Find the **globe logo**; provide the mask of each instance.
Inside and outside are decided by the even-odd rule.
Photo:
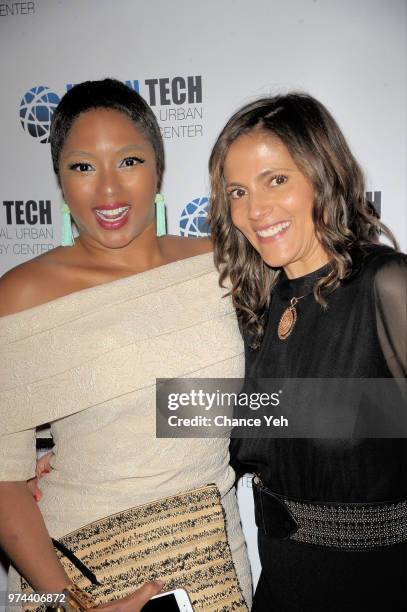
[[[180,235],[187,237],[204,237],[210,234],[207,218],[208,210],[207,211],[208,197],[199,197],[189,202],[183,210],[180,217]]]
[[[49,136],[51,119],[54,111],[59,102],[59,97],[47,87],[43,86],[37,86],[29,90],[24,96],[21,101],[20,108],[20,118],[23,129],[42,143],[49,143]]]

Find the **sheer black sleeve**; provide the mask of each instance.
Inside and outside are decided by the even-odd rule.
[[[388,366],[393,376],[397,378],[406,377],[407,373],[407,255],[399,253],[378,270],[375,276],[375,296],[377,329],[380,343]]]
[[[241,439],[232,435],[230,442],[229,448],[230,458],[230,463],[234,470],[236,474],[236,481],[249,470],[240,462],[239,457],[239,452],[241,445]],[[247,376],[247,365],[249,362],[249,356],[254,350],[250,348],[248,339],[243,332],[242,336],[244,340],[245,368],[245,380]]]

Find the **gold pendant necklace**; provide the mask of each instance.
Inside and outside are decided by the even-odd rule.
[[[297,315],[296,306],[300,300],[308,294],[298,297],[294,297],[290,300],[290,304],[284,311],[280,319],[278,326],[278,336],[280,340],[286,340],[291,334],[295,326],[297,319]]]

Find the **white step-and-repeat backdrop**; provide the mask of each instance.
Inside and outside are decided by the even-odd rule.
[[[404,251],[407,245],[406,178],[407,121],[406,32],[406,0],[171,0],[38,0],[19,2],[0,0],[0,74],[1,78],[0,147],[1,180],[0,187],[0,273],[59,244],[60,234],[59,216],[60,196],[52,170],[48,140],[49,120],[58,101],[73,83],[110,76],[119,78],[138,91],[151,105],[161,126],[166,149],[167,165],[164,187],[171,233],[196,236],[204,232],[208,190],[207,161],[213,142],[229,115],[241,105],[261,95],[303,89],[320,99],[333,112],[365,170],[371,199],[387,224],[393,229]],[[255,579],[259,573],[249,480],[244,478],[239,489],[242,513]],[[0,591],[4,586],[4,573],[0,579]]]

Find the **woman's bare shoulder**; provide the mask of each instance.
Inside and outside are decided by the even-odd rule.
[[[6,272],[0,279],[0,316],[10,315],[46,302],[54,298],[55,291],[54,280],[56,273],[55,269],[59,258],[58,248],[19,265]]]
[[[184,259],[202,254],[211,252],[213,249],[213,245],[210,238],[189,238],[171,235],[162,239],[163,250],[169,259],[172,260]]]

